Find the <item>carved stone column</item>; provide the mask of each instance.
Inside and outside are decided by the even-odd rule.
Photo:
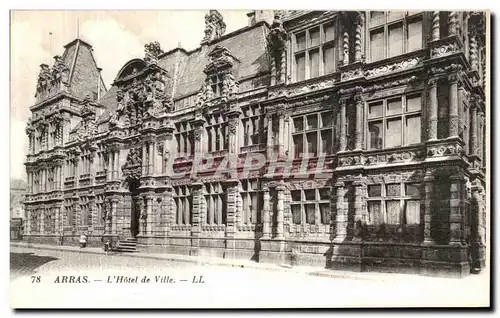
[[[41,234],[45,234],[45,213],[46,213],[44,208],[41,208],[39,211],[40,226],[40,230],[39,233]]]
[[[347,146],[346,125],[346,103],[347,103],[346,99],[341,99],[340,102],[340,151],[346,151]]]
[[[54,234],[58,235],[62,234],[61,232],[61,228],[63,212],[63,204],[61,203],[57,203],[55,209],[55,227]]]
[[[227,205],[226,209],[227,213],[226,218],[226,237],[234,237],[236,230],[237,208],[237,195],[239,194],[238,187],[239,187],[238,180],[228,180],[225,185],[226,186],[227,200]],[[231,246],[226,240],[226,248],[234,248],[234,246]]]
[[[349,31],[347,26],[348,24],[347,20],[346,22],[345,20],[342,27],[343,31],[343,65],[348,65],[349,63]]]
[[[355,145],[355,149],[358,150],[362,150],[363,146],[363,125],[364,105],[364,101],[363,97],[360,93],[355,96],[356,108],[356,118]]]
[[[434,242],[431,231],[431,225],[432,215],[434,188],[434,177],[431,170],[427,170],[424,178],[425,190],[424,215],[424,244],[433,244]]]
[[[438,98],[437,87],[438,79],[434,78],[429,80],[430,89],[429,90],[430,99],[429,110],[428,133],[428,140],[437,140],[438,113]]]
[[[263,232],[262,238],[268,239],[270,236],[271,231],[270,228],[270,195],[268,185],[267,183],[264,183],[262,187],[263,192],[264,190],[263,197],[263,204],[262,217],[263,227],[262,234]]]
[[[114,172],[115,170],[115,175],[114,179],[116,180],[120,178],[120,151],[118,148],[115,153],[115,167]]]
[[[469,56],[471,65],[471,69],[474,71],[479,72],[478,48],[477,37],[477,29],[475,26],[471,26],[471,31],[469,34],[469,39],[470,45]]]
[[[285,187],[284,182],[282,179],[277,187],[277,203],[276,232],[276,239],[283,239],[284,237],[284,193]]]
[[[440,11],[433,11],[432,16],[432,32],[431,41],[435,41],[440,39]]]
[[[201,233],[201,214],[203,195],[203,183],[199,182],[194,182],[192,185],[192,196],[193,203],[191,223],[191,234],[192,238],[191,243],[192,248],[194,248],[194,254],[196,251],[199,247],[199,237]]]
[[[336,233],[335,237],[334,242],[343,242],[347,237],[347,228],[348,222],[347,211],[344,200],[346,190],[344,182],[335,182],[336,194]]]
[[[456,35],[457,33],[457,13],[456,11],[452,11],[449,13],[448,22],[448,35]]]
[[[459,174],[455,174],[450,177],[450,210],[449,223],[450,237],[449,244],[461,244],[464,239],[463,235],[464,221],[464,216],[461,209],[462,205],[462,201],[464,189],[464,182],[463,175]]]
[[[239,120],[238,122],[239,117],[239,113],[231,113],[231,115],[228,114],[229,119],[228,122],[229,148],[228,150],[230,154],[236,154],[238,153],[237,144],[236,139],[237,141],[238,132]]]
[[[450,74],[448,80],[450,85],[449,98],[449,137],[458,137],[459,131],[458,101],[458,74]]]
[[[357,12],[356,21],[355,20],[356,25],[355,34],[355,47],[354,45],[355,51],[355,62],[361,62],[362,58],[362,36],[364,20],[364,13],[362,12]]]
[[[107,171],[107,180],[110,181],[113,179],[112,171],[113,169],[113,160],[114,156],[113,155],[113,151],[111,150],[109,150],[107,156],[108,154]]]
[[[147,166],[148,164],[146,160],[147,156],[147,143],[145,142],[143,142],[142,147],[142,163],[141,172],[142,176],[145,176],[147,173]]]
[[[474,97],[473,99],[472,97],[471,112],[470,129],[471,137],[470,135],[471,145],[470,143],[471,151],[471,155],[478,155],[478,135],[477,130],[478,132],[477,111],[477,106],[476,97]]]

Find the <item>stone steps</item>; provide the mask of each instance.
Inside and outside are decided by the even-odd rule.
[[[117,245],[117,251],[122,252],[137,252],[137,248],[136,250],[137,244],[137,240],[134,238],[127,238],[124,240],[120,240]]]

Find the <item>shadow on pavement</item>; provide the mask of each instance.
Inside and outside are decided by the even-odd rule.
[[[33,253],[16,253],[10,252],[10,270],[11,276],[25,276],[34,274],[36,269],[45,264],[52,261],[58,260],[58,258],[47,256],[38,256]]]

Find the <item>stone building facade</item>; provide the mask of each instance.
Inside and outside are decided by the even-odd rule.
[[[485,115],[486,59],[486,14],[481,12],[415,12],[255,11],[248,13],[249,25],[226,35],[222,14],[212,9],[205,17],[206,29],[199,48],[189,51],[177,47],[165,53],[158,42],[145,44],[145,57],[126,62],[108,91],[104,86],[89,44],[79,39],[67,44],[63,57],[56,57],[52,68],[42,64],[37,89],[37,100],[27,127],[30,145],[26,163],[29,189],[26,201],[28,220],[26,241],[76,245],[79,234],[87,232],[91,245],[99,245],[103,235],[137,239],[139,250],[250,259],[262,262],[315,265],[339,269],[467,274],[472,261],[484,267],[487,232]]]

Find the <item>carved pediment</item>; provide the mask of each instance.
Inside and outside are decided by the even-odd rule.
[[[240,61],[232,55],[228,49],[220,45],[216,45],[208,55],[209,61],[208,65],[205,67],[204,72],[208,74],[208,73],[212,73],[231,68],[232,68]]]

